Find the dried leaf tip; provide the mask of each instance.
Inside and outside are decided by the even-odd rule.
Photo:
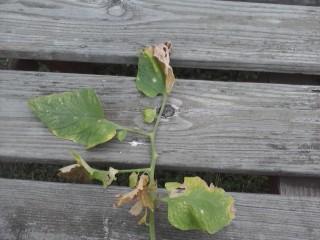
[[[171,42],[167,42],[153,46],[153,55],[158,61],[163,71],[165,76],[165,80],[166,92],[170,93],[172,89],[175,82],[175,78],[172,67],[171,68],[170,61],[170,57],[172,50],[172,46]]]
[[[69,182],[88,183],[92,182],[90,177],[89,175],[83,167],[78,164],[73,164],[71,165],[70,165],[60,168],[59,171],[57,175],[61,178]]]

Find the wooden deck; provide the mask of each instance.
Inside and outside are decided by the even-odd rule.
[[[136,64],[139,49],[146,45],[171,40],[174,46],[173,63],[174,67],[242,70],[307,74],[320,76],[320,8],[312,6],[303,6],[208,0],[132,0],[128,1],[80,0],[39,0],[17,1],[0,1],[0,57],[7,58],[103,63]],[[160,128],[157,144],[161,156],[158,164],[161,169],[252,174],[261,174],[277,177],[279,181],[279,194],[264,194],[232,193],[236,201],[237,216],[230,226],[213,236],[197,232],[178,232],[167,224],[165,207],[161,204],[158,210],[158,239],[168,240],[189,239],[210,240],[316,240],[320,239],[320,85],[303,85],[296,78],[291,83],[289,74],[286,80],[289,84],[254,83],[178,79]],[[112,141],[87,152],[77,144],[54,137],[35,117],[27,107],[27,100],[34,96],[86,87],[94,88],[101,98],[107,117],[123,125],[145,127],[142,123],[141,110],[148,105],[159,105],[158,99],[144,99],[137,92],[132,77],[79,74],[9,71],[0,70],[0,162],[56,164],[60,165],[73,162],[68,151],[75,150],[91,163],[99,163],[105,166],[124,167],[144,166],[148,161],[149,147],[147,141],[141,137],[130,134],[124,143]],[[128,209],[113,209],[114,196],[128,188],[111,186],[108,190],[92,185],[53,183],[0,178],[0,240],[108,240],[147,239],[146,228],[136,225],[135,219],[127,214]],[[315,3],[311,1],[303,1],[306,5]]]

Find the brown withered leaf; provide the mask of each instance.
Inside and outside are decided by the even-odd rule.
[[[76,182],[85,183],[89,183],[93,181],[91,180],[95,180],[98,181],[102,183],[104,187],[108,187],[112,182],[116,180],[116,175],[117,175],[119,171],[118,170],[111,167],[110,166],[108,171],[96,169],[91,167],[80,155],[75,152],[71,152],[76,162],[76,164],[74,164],[61,168],[59,174],[58,172],[58,176],[63,178],[69,181]]]
[[[148,209],[146,207],[144,214],[140,220],[138,222],[139,225],[146,224],[147,224]]]
[[[78,164],[74,164],[67,166],[60,169],[59,170],[58,176],[69,182],[87,183],[91,183],[92,181],[89,175],[83,167]]]
[[[137,201],[131,208],[129,212],[131,215],[135,216],[139,216],[142,212],[144,208],[142,202],[143,201]]]
[[[134,204],[131,208],[129,212],[134,216],[138,216],[142,214],[143,210],[145,210],[145,211],[144,215],[148,214],[147,213],[147,209],[151,210],[152,212],[154,209],[154,198],[156,187],[157,186],[150,186],[149,182],[149,178],[148,175],[142,174],[144,175],[141,175],[138,182],[136,186],[133,190],[128,193],[127,193],[120,195],[115,204],[115,206],[119,207],[124,205],[130,203]],[[140,219],[139,223],[145,223],[147,216],[145,216]]]
[[[147,188],[148,183],[149,179],[147,175],[141,175],[136,187],[131,191],[128,193],[120,195],[115,205],[118,207],[123,206],[123,205],[131,202],[137,198],[139,193],[139,192],[143,192],[145,188]]]
[[[164,43],[155,45],[153,48],[153,55],[158,61],[166,77],[165,81],[166,89],[166,93],[170,93],[172,89],[175,82],[175,78],[172,67],[171,68],[170,61],[170,55],[172,50],[172,46],[171,42],[166,42]]]

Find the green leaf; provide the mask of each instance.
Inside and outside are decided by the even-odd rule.
[[[166,183],[165,187],[169,192],[169,196],[165,200],[168,204],[168,219],[171,225],[181,230],[201,230],[213,234],[220,230],[231,222],[234,217],[234,199],[222,189],[217,187],[209,186],[199,177],[184,177],[184,184],[172,183]]]
[[[157,114],[156,111],[156,109],[152,108],[145,108],[143,112],[144,122],[148,123],[152,123],[155,119]]]
[[[105,119],[102,105],[94,90],[92,89],[83,89],[71,92],[67,92],[38,97],[29,100],[29,106],[35,114],[50,130],[56,136],[76,142],[84,145],[88,148],[91,148],[99,144],[109,141],[116,135],[116,131],[119,126],[112,122]]]
[[[116,175],[118,172],[118,170],[111,167],[110,167],[108,171],[100,170],[90,167],[84,159],[78,154],[74,152],[72,152],[72,155],[79,166],[81,166],[89,175],[91,179],[96,180],[102,183],[104,187],[111,185],[111,184],[115,179],[116,181]]]
[[[117,131],[117,139],[121,142],[125,139],[127,135],[127,131],[125,130],[121,130]]]
[[[135,188],[137,184],[138,180],[138,174],[136,172],[132,172],[129,177],[129,187],[131,188]]]
[[[166,184],[165,182],[165,187],[167,191],[171,191],[176,189],[180,187],[181,185],[180,183],[176,182],[167,182]]]
[[[165,79],[165,75],[161,67],[153,55],[151,48],[145,48],[142,52],[139,57],[138,68],[138,73],[136,79],[136,85],[138,90],[142,92],[149,97],[154,97],[160,94],[165,94],[166,92]]]

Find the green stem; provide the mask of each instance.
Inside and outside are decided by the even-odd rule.
[[[139,168],[137,169],[130,169],[118,170],[118,172],[119,174],[124,173],[139,172],[150,172],[150,168]]]
[[[125,130],[129,132],[135,133],[148,137],[150,137],[150,133],[147,132],[141,129],[137,128],[131,128],[119,126],[119,129]]]
[[[153,132],[155,136],[157,131],[161,118],[161,117],[165,108],[166,102],[167,104],[168,96],[169,95],[165,94],[163,96],[161,107],[159,113],[157,117],[156,122],[154,126],[153,131]]]
[[[158,156],[158,155],[156,148],[155,139],[155,135],[153,132],[150,136],[151,151],[151,155],[150,170],[150,182],[153,183],[154,183],[155,179],[154,179],[156,163]]]
[[[92,176],[94,172],[94,169],[87,164],[87,163],[80,155],[73,151],[71,151],[72,156],[73,156],[77,163],[81,166],[88,172],[90,176]]]
[[[156,122],[151,133],[149,133],[150,142],[151,146],[151,152],[150,171],[149,175],[150,179],[150,185],[154,185],[155,183],[155,172],[156,162],[158,158],[158,154],[156,148],[156,144],[155,140],[160,121],[168,99],[168,95],[164,93],[162,100],[162,102],[160,110],[158,115],[157,116]],[[149,217],[149,232],[150,240],[156,240],[155,227],[155,220],[154,211],[151,211]]]
[[[154,211],[150,211],[149,220],[149,232],[150,240],[156,240],[155,225],[155,218]]]

